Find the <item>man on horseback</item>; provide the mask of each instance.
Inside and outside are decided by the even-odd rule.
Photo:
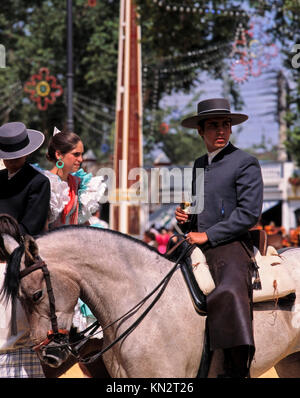
[[[27,161],[28,156],[37,150],[44,142],[44,134],[36,130],[28,129],[22,122],[11,122],[5,124],[0,127],[0,156],[6,168],[0,171],[0,213],[8,214],[17,220],[22,235],[28,234],[32,236],[36,236],[42,233],[46,224],[48,214],[50,199],[50,184],[48,178],[31,166]]]
[[[223,348],[225,373],[219,377],[247,377],[255,349],[252,324],[252,285],[253,263],[251,259],[253,252],[253,245],[248,231],[258,222],[261,213],[263,198],[263,183],[260,166],[256,158],[232,145],[229,141],[232,125],[240,124],[248,119],[247,115],[236,113],[231,113],[229,101],[222,98],[204,100],[198,103],[198,114],[183,120],[181,124],[185,127],[197,129],[205,144],[208,153],[195,161],[193,171],[192,192],[197,201],[198,196],[203,194],[204,202],[204,207],[202,211],[192,215],[191,222],[187,222],[189,217],[179,206],[176,210],[175,216],[189,243],[199,245],[205,256],[216,287],[207,297],[207,317],[211,352]],[[197,177],[200,168],[204,173],[204,192],[199,192]]]

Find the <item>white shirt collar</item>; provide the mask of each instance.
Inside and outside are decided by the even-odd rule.
[[[9,180],[15,176],[21,169],[20,167],[20,169],[13,173],[9,173],[9,170],[8,173],[8,180]]]
[[[216,150],[212,152],[208,152],[208,162],[209,166],[211,164],[214,157],[225,148],[226,148],[229,143],[229,141],[225,146]]]

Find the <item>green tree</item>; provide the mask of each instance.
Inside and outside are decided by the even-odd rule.
[[[47,1],[43,0],[29,1],[10,0],[1,4],[0,15],[0,43],[6,47],[6,68],[0,70],[0,90],[3,100],[3,106],[0,111],[0,119],[2,123],[9,120],[23,120],[30,128],[42,129],[46,134],[51,134],[55,125],[61,129],[65,126],[66,114],[65,95],[58,98],[56,102],[45,111],[38,110],[35,103],[29,100],[22,88],[26,81],[42,67],[48,67],[51,74],[57,77],[58,83],[62,85],[66,94],[66,73],[67,69],[66,44],[66,1],[56,0]],[[118,41],[118,17],[119,7],[118,3],[109,0],[97,2],[97,7],[91,8],[86,0],[73,0],[74,64],[74,93],[75,131],[82,137],[87,148],[92,148],[100,155],[100,147],[103,142],[109,141],[113,116],[113,106],[115,99]],[[101,102],[96,104],[89,101],[94,98]],[[80,99],[77,94],[81,95]]]
[[[186,93],[195,88],[199,80],[199,71],[207,71],[212,77],[220,78],[224,72],[224,60],[232,43],[238,23],[242,23],[246,26],[249,18],[241,6],[245,2],[217,0],[207,2],[191,0],[154,1],[150,0],[136,0],[142,32],[144,126],[145,148],[158,141],[149,125],[153,124],[153,116],[159,107],[159,100],[165,95],[181,91]],[[45,111],[39,111],[22,89],[26,81],[42,67],[46,66],[66,91],[66,1],[58,0],[8,0],[1,3],[0,16],[0,43],[5,45],[7,57],[7,68],[0,70],[0,91],[2,98],[2,105],[0,111],[0,123],[10,120],[22,120],[32,128],[42,129],[46,134],[51,134],[54,126],[63,129],[66,118],[65,96],[59,97],[56,102]],[[92,148],[99,158],[109,155],[101,152],[101,144],[111,144],[114,130],[114,112],[116,92],[119,21],[119,1],[111,0],[98,0],[96,7],[88,7],[88,0],[73,0],[74,64],[74,92],[75,130],[84,140],[86,149]],[[237,87],[230,82],[230,93],[236,106],[240,103]],[[219,7],[226,11],[219,14],[210,11]],[[166,137],[166,143],[173,137],[171,134]],[[190,108],[187,112],[194,113],[194,109]]]

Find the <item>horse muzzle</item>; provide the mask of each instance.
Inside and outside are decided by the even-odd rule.
[[[33,348],[39,356],[40,360],[49,366],[56,368],[60,366],[67,359],[70,354],[70,351],[68,347],[68,331],[63,329],[59,329],[59,332],[55,334],[51,331],[48,332],[46,339],[39,344]]]

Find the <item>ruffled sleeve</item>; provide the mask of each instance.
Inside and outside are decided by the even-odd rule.
[[[93,177],[92,173],[86,173],[83,169],[79,169],[74,175],[80,178],[80,184],[78,192],[79,206],[78,223],[81,224],[85,222],[99,209],[99,205],[104,195],[106,189],[106,185],[103,181],[103,176],[97,176]]]
[[[49,220],[49,224],[50,224],[57,220],[61,214],[65,206],[70,200],[69,193],[69,187],[67,182],[63,181],[56,175],[47,170],[43,169],[37,164],[30,164],[49,179],[50,183],[51,190],[50,203]]]

